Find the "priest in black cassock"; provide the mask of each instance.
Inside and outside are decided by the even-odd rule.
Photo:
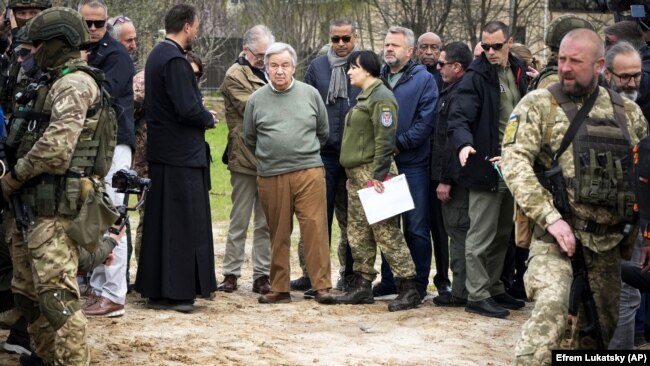
[[[147,60],[145,70],[145,107],[148,134],[147,157],[152,184],[145,209],[143,236],[135,287],[147,301],[147,307],[155,309],[171,309],[183,312],[191,312],[196,295],[206,297],[216,290],[213,243],[209,196],[209,148],[205,140],[205,129],[214,127],[215,119],[203,106],[202,97],[191,67],[185,56],[196,39],[199,27],[199,21],[195,8],[189,5],[179,4],[170,9],[165,18],[166,39],[154,47]]]

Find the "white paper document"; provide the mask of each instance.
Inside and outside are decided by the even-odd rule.
[[[359,190],[358,194],[369,224],[373,224],[380,221],[394,216],[410,210],[414,208],[414,204],[407,182],[405,175],[401,174],[383,183],[385,189],[383,193],[379,193],[375,191],[374,187],[366,188]]]

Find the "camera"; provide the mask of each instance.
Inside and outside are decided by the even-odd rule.
[[[121,169],[114,174],[112,178],[112,186],[118,193],[135,194],[139,194],[148,191],[151,185],[151,180],[147,178],[143,178],[138,176],[134,170]]]

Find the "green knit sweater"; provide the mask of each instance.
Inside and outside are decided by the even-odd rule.
[[[317,90],[310,86],[295,79],[290,88],[282,92],[275,91],[270,85],[266,85],[253,93],[248,100],[245,109],[243,125],[246,144],[253,150],[257,159],[257,176],[273,176],[323,165],[320,155],[320,148],[327,141],[329,130],[326,108]]]

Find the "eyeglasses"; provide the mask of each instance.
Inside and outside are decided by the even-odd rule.
[[[106,23],[106,20],[85,20],[86,23],[89,29],[94,25],[96,29],[99,29],[104,27]]]
[[[116,18],[115,18],[111,24],[113,26],[114,26],[118,23],[122,23],[131,22],[133,21],[129,18],[125,16],[120,16]]]
[[[641,72],[633,74],[618,74],[614,72],[611,68],[608,68],[608,71],[612,74],[619,78],[622,83],[626,84],[630,82],[630,80],[634,79],[636,84],[640,81],[642,74]]]
[[[498,51],[502,49],[506,42],[500,42],[502,43],[497,43],[491,44],[481,43],[481,48],[486,52],[490,50],[490,48],[495,49],[493,50]]]
[[[352,39],[352,36],[350,35],[346,35],[342,36],[333,36],[330,38],[332,43],[336,44],[340,42],[341,40],[345,43],[349,43]]]
[[[420,50],[426,51],[428,49],[435,51],[440,49],[440,46],[435,44],[422,44],[418,46]]]
[[[257,60],[255,61],[260,61],[264,59],[265,53],[259,53],[257,54],[255,53],[247,47],[246,46],[246,50]]]

